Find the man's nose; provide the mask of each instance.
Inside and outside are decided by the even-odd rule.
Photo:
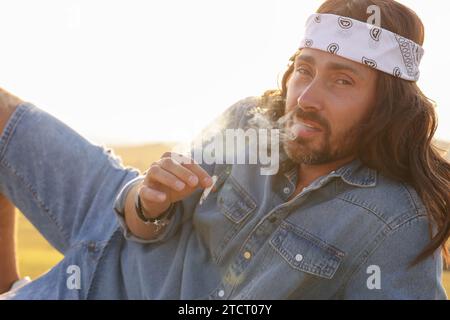
[[[325,96],[326,92],[323,89],[319,81],[315,79],[300,93],[297,99],[297,106],[301,108],[305,111],[319,111],[323,109]]]

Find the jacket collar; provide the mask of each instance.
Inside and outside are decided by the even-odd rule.
[[[366,166],[359,159],[355,159],[349,163],[335,170],[328,174],[328,176],[340,177],[343,181],[350,185],[361,187],[372,187],[376,186],[377,180],[377,171]],[[294,180],[297,173],[297,165],[293,161],[289,159],[284,151],[280,153],[280,170],[290,181]]]
[[[377,182],[377,171],[366,166],[358,159],[356,159],[351,162],[336,170],[335,173],[340,176],[342,180],[348,184],[361,187],[372,187],[376,186]]]

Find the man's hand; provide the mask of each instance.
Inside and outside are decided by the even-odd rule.
[[[21,99],[4,90],[0,88],[0,133],[3,132],[5,126],[9,118],[17,107],[17,106],[23,102]]]
[[[207,172],[190,158],[174,153],[165,153],[157,162],[153,163],[147,172],[145,179],[138,191],[141,199],[143,208],[146,214],[150,218],[155,218],[163,212],[173,203],[181,200],[189,196],[198,188],[206,188],[212,185],[212,179]]]
[[[14,108],[19,104],[23,102],[20,98],[17,97],[5,90],[1,88],[0,89],[0,107],[3,108]]]
[[[136,236],[143,239],[153,239],[158,232],[157,228],[153,225],[146,225],[142,220],[138,218],[135,210],[134,201],[137,191],[139,194],[145,215],[149,218],[156,218],[169,208],[170,204],[181,200],[189,196],[198,188],[206,188],[212,186],[212,179],[207,172],[191,159],[185,156],[173,153],[165,153],[159,160],[150,166],[142,183],[133,187],[128,193],[125,206],[125,222],[132,233]]]

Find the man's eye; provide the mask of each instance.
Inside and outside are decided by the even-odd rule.
[[[339,79],[336,81],[338,84],[345,85],[350,85],[353,84],[349,81],[344,79]]]
[[[300,74],[308,75],[310,74],[308,70],[302,67],[300,67],[296,69],[296,72]]]

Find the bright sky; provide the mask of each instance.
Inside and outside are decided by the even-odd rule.
[[[265,89],[275,88],[290,56],[299,45],[306,17],[316,9],[322,1],[316,0],[224,0],[220,1],[202,0],[181,1],[109,0],[2,0],[0,4],[0,24],[2,49],[0,53],[0,86],[33,103],[61,119],[90,140],[99,143],[140,143],[152,141],[187,141],[229,106],[243,97],[261,94]],[[450,2],[438,0],[403,0],[402,2],[417,12],[424,22],[426,29],[425,55],[422,61],[420,86],[427,95],[438,103],[439,125],[438,137],[450,140],[450,94],[446,76],[450,74],[448,30],[441,27],[447,23]]]

